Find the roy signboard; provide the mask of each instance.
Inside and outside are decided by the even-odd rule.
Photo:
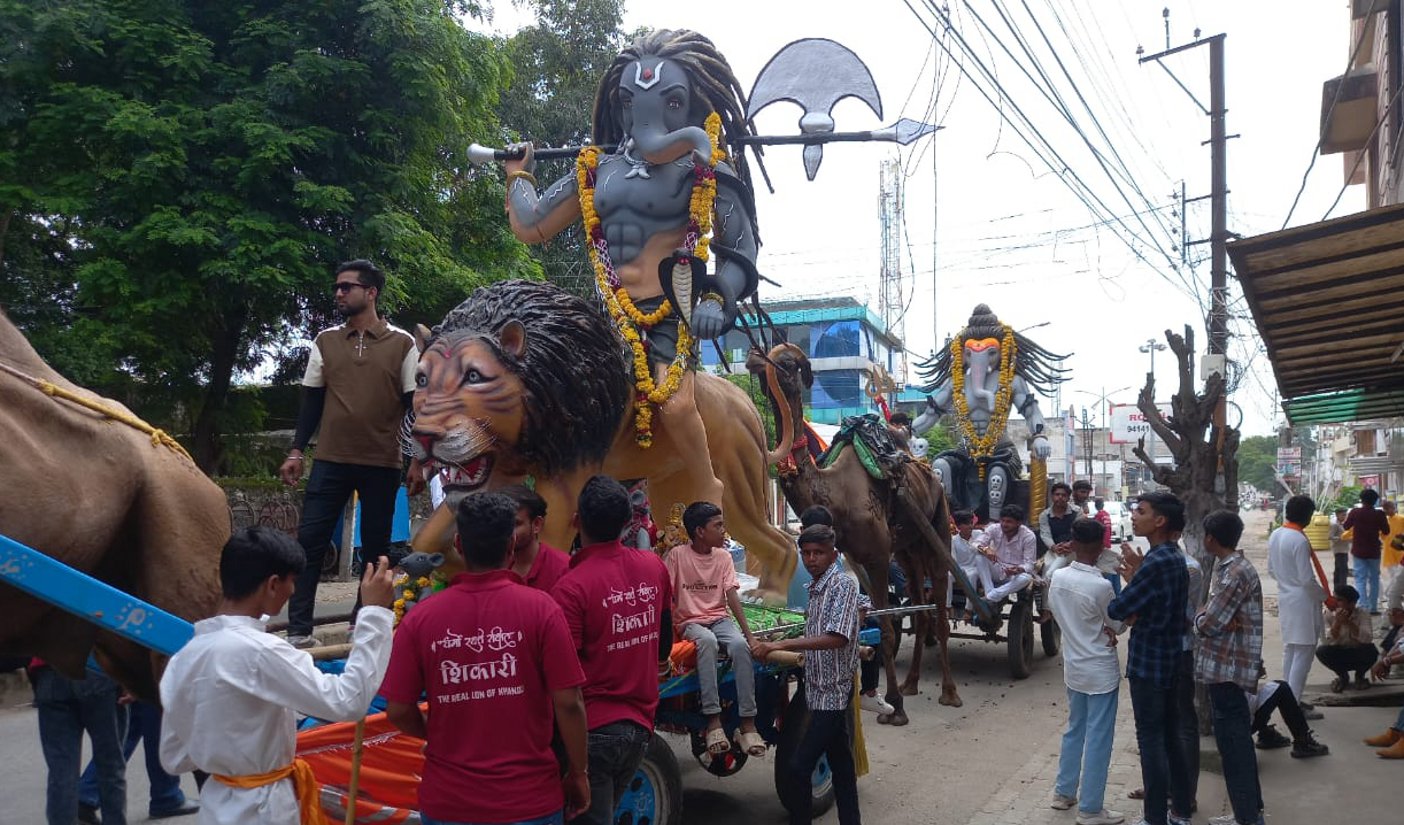
[[[1152,434],[1144,415],[1135,404],[1114,404],[1109,406],[1110,418],[1109,442],[1114,444],[1135,443],[1141,438]],[[1162,416],[1169,416],[1172,410],[1168,402],[1156,405]]]

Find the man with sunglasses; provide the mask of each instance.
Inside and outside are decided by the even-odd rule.
[[[411,408],[416,382],[418,352],[412,335],[390,324],[378,314],[377,301],[385,286],[385,274],[367,260],[354,260],[339,265],[334,286],[336,309],[345,321],[320,333],[314,341],[303,381],[304,393],[292,449],[279,471],[284,483],[293,487],[302,476],[306,464],[303,452],[314,432],[318,432],[317,455],[308,480],[298,537],[308,560],[288,605],[288,641],[296,647],[310,647],[318,643],[312,634],[316,591],[325,554],[339,516],[353,492],[358,495],[361,511],[362,558],[368,563],[387,553],[402,463],[399,435],[405,412]],[[406,481],[411,496],[423,490],[424,480],[416,461],[412,461]]]

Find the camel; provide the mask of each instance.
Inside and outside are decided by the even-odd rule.
[[[220,552],[231,531],[228,506],[223,492],[172,442],[156,443],[152,435],[68,400],[46,394],[44,385],[72,393],[120,416],[134,416],[123,406],[72,384],[47,365],[8,318],[0,313],[0,429],[6,436],[0,440],[0,533],[191,622],[212,615],[220,597],[218,574]],[[0,612],[6,618],[0,630],[0,654],[38,656],[67,676],[81,678],[93,647],[104,670],[138,697],[155,701],[164,657],[0,582]]]
[[[949,627],[944,602],[950,566],[950,520],[945,492],[927,465],[914,461],[904,462],[898,481],[876,480],[863,467],[853,448],[843,450],[831,466],[820,468],[813,461],[799,427],[803,421],[802,388],[812,385],[812,372],[805,354],[789,343],[774,346],[766,356],[753,349],[746,361],[748,370],[759,378],[776,414],[778,446],[790,445],[779,465],[780,486],[791,508],[797,513],[812,505],[823,505],[833,513],[840,548],[853,566],[866,575],[868,592],[875,609],[888,608],[889,562],[895,558],[905,572],[912,605],[936,603],[938,609],[934,629],[938,639],[942,678],[941,704],[959,707],[962,703],[951,673],[948,652]],[[888,702],[896,709],[887,723],[898,725],[907,724],[902,695],[917,695],[923,647],[919,641],[914,647],[908,675],[899,687],[896,682],[895,652],[897,640],[891,618],[881,619]],[[924,611],[916,613],[917,640],[928,638],[933,617]]]

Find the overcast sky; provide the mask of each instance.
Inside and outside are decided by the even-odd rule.
[[[1166,48],[1164,9],[1168,5],[1171,45],[1225,31],[1228,133],[1241,136],[1228,144],[1229,230],[1248,236],[1281,228],[1317,144],[1322,82],[1343,72],[1350,49],[1349,3],[1306,0],[1155,0],[951,0],[947,7],[957,38],[924,0],[715,0],[705,3],[631,1],[626,6],[626,28],[693,28],[714,40],[747,90],[770,57],[791,40],[825,36],[847,45],[869,66],[882,96],[881,120],[856,100],[843,101],[833,111],[839,130],[871,129],[903,117],[941,124],[944,130],[901,151],[888,144],[831,145],[815,182],[805,180],[798,147],[775,147],[765,157],[776,193],[757,192],[763,248],[758,265],[782,287],[764,287],[763,299],[851,295],[878,309],[881,238],[878,198],[880,167],[886,157],[901,160],[904,188],[901,264],[907,348],[922,356],[965,324],[975,304],[984,302],[1016,330],[1048,322],[1028,335],[1048,349],[1072,354],[1061,405],[1096,408],[1104,392],[1115,402],[1132,403],[1150,363],[1138,347],[1190,323],[1202,353],[1209,278],[1208,244],[1189,247],[1190,266],[1181,265],[1179,190],[1183,180],[1190,199],[1209,193],[1209,119],[1162,68],[1137,63],[1137,46],[1149,54]],[[1232,399],[1242,410],[1245,435],[1271,432],[1274,382],[1233,277],[1231,357],[1251,366]],[[1343,189],[1342,156],[1318,157],[1290,225],[1319,221]],[[1207,46],[1167,58],[1166,65],[1205,106],[1209,101]],[[756,119],[761,133],[795,133],[800,109],[776,103]],[[1050,147],[1033,150],[981,90],[1017,122],[1021,110]],[[529,18],[507,0],[499,0],[491,28],[506,34]],[[1157,398],[1168,399],[1176,380],[1171,352],[1156,355]],[[1187,208],[1185,226],[1191,240],[1208,235],[1208,199]],[[1364,186],[1348,187],[1332,216],[1362,209]],[[1023,73],[1046,73],[1058,95],[1051,103]],[[1001,92],[962,49],[961,38],[997,79]],[[1063,179],[1084,186],[1097,211],[1080,201]],[[939,44],[948,47],[978,79],[967,78]],[[1086,141],[1053,105],[1066,105]],[[1030,61],[1001,11],[1038,60]]]

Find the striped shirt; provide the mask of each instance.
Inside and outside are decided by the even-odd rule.
[[[1261,586],[1258,572],[1242,554],[1236,552],[1216,562],[1210,585],[1209,599],[1194,621],[1199,641],[1195,655],[1196,678],[1206,684],[1232,683],[1248,690],[1255,688],[1260,674],[1263,637],[1263,610]],[[1237,628],[1228,628],[1235,618],[1238,623]]]
[[[848,641],[843,647],[827,650],[805,651],[805,684],[806,704],[812,710],[838,711],[848,708],[852,697],[854,674],[858,665],[859,595],[856,581],[835,562],[822,576],[808,584],[809,597],[805,622],[805,635],[813,637],[833,633],[843,636]]]

